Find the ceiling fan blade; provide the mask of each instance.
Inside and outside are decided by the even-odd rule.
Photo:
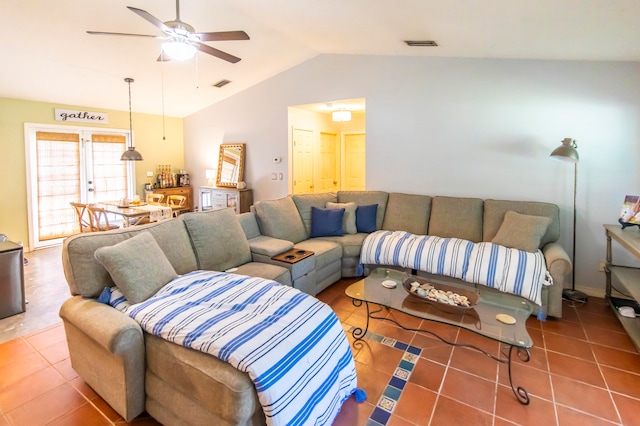
[[[211,32],[199,33],[193,34],[200,38],[200,41],[221,41],[244,40],[249,40],[250,38],[245,31],[227,31],[225,32]]]
[[[127,6],[128,10],[129,9],[141,17],[154,25],[159,28],[164,32],[168,34],[172,34],[175,32],[171,28],[166,25],[161,21],[149,13],[141,9],[135,8],[136,7]]]
[[[238,63],[241,59],[232,55],[201,43],[197,43],[198,49],[203,52],[219,58],[227,61],[233,63]]]
[[[105,35],[126,36],[146,37],[155,38],[164,38],[164,36],[150,35],[143,34],[123,33],[106,32],[94,31],[85,31],[89,34],[96,35]]]

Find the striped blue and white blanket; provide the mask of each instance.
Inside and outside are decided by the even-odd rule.
[[[456,278],[472,283],[485,285],[506,292],[522,296],[540,305],[542,286],[551,284],[551,278],[547,270],[543,254],[540,250],[535,253],[509,248],[488,242],[475,243],[462,239],[417,235],[402,231],[377,231],[372,233],[364,240],[361,252],[361,264],[393,265]]]
[[[354,360],[342,326],[331,308],[313,297],[287,286],[266,279],[209,271],[195,271],[177,278],[166,285],[150,298],[138,304],[129,304],[117,288],[112,288],[110,304],[137,321],[145,331],[180,345],[211,354],[248,374],[254,383],[269,425],[320,425],[331,424],[344,402],[356,389],[357,382]]]

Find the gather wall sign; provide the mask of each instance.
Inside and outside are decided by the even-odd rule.
[[[82,122],[97,123],[108,124],[108,114],[101,112],[95,112],[80,110],[75,110],[59,109],[55,108],[55,121],[72,122]]]

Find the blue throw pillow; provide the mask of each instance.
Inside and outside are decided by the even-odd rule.
[[[345,210],[344,208],[338,209],[324,209],[313,207],[311,207],[311,228],[310,237],[335,236],[343,236],[342,223],[343,217]]]
[[[378,204],[373,204],[371,205],[366,205],[358,206],[356,210],[356,227],[358,233],[369,233],[377,231],[376,224],[376,220],[377,208]]]

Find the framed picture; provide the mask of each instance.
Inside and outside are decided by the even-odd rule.
[[[640,196],[628,195],[625,198],[622,208],[620,216],[619,221],[624,227],[632,225],[636,225],[640,226]]]

